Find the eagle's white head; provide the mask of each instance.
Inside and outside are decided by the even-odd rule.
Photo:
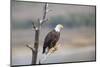
[[[60,24],[56,25],[55,30],[55,31],[60,32],[61,30],[62,28],[63,30],[63,25]]]

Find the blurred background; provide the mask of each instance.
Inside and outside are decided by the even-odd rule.
[[[46,18],[48,18],[48,21],[42,25],[40,33],[40,37],[38,55],[38,59],[41,58],[42,49],[44,41],[44,39],[48,32],[52,30],[57,24],[61,24],[65,27],[64,28],[61,32],[61,34],[59,42],[56,44],[61,44],[61,46],[58,50],[48,57],[48,59],[42,64],[53,63],[71,62],[86,61],[92,61],[96,60],[95,57],[95,26],[96,22],[95,11],[95,6],[78,5],[64,4],[53,4],[49,3],[48,8],[49,9],[52,11],[48,12]],[[32,47],[34,44],[34,29],[32,29],[32,21],[34,21],[37,26],[38,22],[37,19],[40,18],[41,20],[43,13],[43,11],[44,3],[31,2],[27,2],[17,1],[12,0],[11,11],[11,34],[12,56],[12,65],[27,65],[31,64],[31,57],[32,57],[30,49],[25,46],[26,44],[30,44]]]

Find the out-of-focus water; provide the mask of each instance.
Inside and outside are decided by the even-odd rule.
[[[61,47],[51,55],[48,57],[46,61],[42,62],[44,64],[49,63],[53,63],[68,62],[84,61],[90,61],[95,60],[95,32],[94,28],[85,27],[81,28],[83,27],[79,28],[73,28],[69,29],[65,28],[61,31],[61,34],[59,42],[56,44],[61,44]],[[12,65],[27,65],[31,64],[31,57],[32,57],[30,49],[25,46],[26,44],[30,44],[32,47],[34,43],[34,30],[30,29],[21,29],[19,30],[12,30]],[[38,58],[42,58],[41,52],[42,54],[42,48],[44,40],[45,37],[48,32],[52,30],[48,28],[42,28],[40,34],[39,51],[38,49],[39,54],[38,52]]]

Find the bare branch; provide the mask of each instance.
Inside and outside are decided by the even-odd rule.
[[[40,24],[44,23],[43,22],[42,18],[40,21],[39,19]]]
[[[38,19],[39,25],[40,26],[45,22],[46,22],[49,20],[47,19],[46,18],[47,11],[48,12],[52,10],[47,9],[48,5],[48,3],[45,3],[43,10],[43,17],[40,21],[40,19]]]
[[[39,21],[38,27],[40,27],[43,21],[41,18],[41,21],[38,17],[38,23]]]
[[[45,5],[43,9],[43,13],[44,11],[43,16],[43,20],[44,20],[46,16],[46,12],[48,5],[46,2]]]
[[[49,20],[47,19],[46,19],[42,22],[47,22]]]
[[[48,3],[46,3],[46,7],[48,7]]]
[[[36,27],[33,21],[32,24],[32,25],[35,30],[36,28]]]
[[[41,26],[43,23],[48,21],[48,19],[44,19],[43,22],[41,19],[40,24]]]
[[[35,52],[35,49],[30,46],[31,45],[26,44],[26,48],[27,47],[32,50],[32,52],[36,53]]]

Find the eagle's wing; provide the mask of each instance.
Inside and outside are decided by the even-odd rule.
[[[51,31],[51,32],[47,34],[46,39],[45,37],[44,45],[49,47],[53,47],[59,39],[60,33],[58,32]]]
[[[50,32],[49,32],[46,37],[44,42],[43,49],[43,54],[48,46],[49,50],[50,48],[54,47],[56,43],[59,39],[60,33],[59,32],[55,32],[54,30]]]

